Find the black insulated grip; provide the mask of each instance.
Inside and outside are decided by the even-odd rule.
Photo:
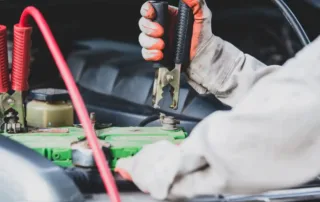
[[[168,19],[169,15],[168,10],[168,1],[156,0],[153,0],[149,1],[153,7],[155,11],[156,15],[154,20],[152,21],[156,22],[162,26],[164,30],[164,35],[163,33],[162,40],[164,41],[165,45],[165,47],[163,51],[163,58],[161,61],[157,62],[154,63],[154,67],[157,68],[161,67],[162,66],[167,66],[169,65],[168,56],[168,49],[166,48],[168,44],[168,27],[169,29],[168,22],[169,22]]]
[[[185,65],[183,64],[189,63],[190,57],[190,51],[192,32],[194,17],[191,8],[181,0],[179,2],[178,16],[177,23],[176,37],[175,46],[176,47],[175,52],[175,64],[180,64]]]

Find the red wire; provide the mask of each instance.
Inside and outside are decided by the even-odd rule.
[[[24,9],[21,15],[19,25],[24,27],[28,26],[28,16],[32,16],[39,28],[44,38],[51,53],[58,68],[67,88],[76,111],[78,117],[82,125],[88,141],[90,146],[93,150],[94,158],[107,192],[109,195],[112,202],[120,202],[120,198],[119,193],[117,188],[112,174],[107,163],[105,156],[100,147],[94,130],[91,123],[86,107],[77,87],[72,75],[64,58],[50,29],[46,21],[40,12],[34,7],[30,6]]]

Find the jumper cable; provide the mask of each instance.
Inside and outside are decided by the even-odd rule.
[[[0,95],[1,107],[0,112],[3,118],[0,122],[1,124],[1,129],[8,133],[16,133],[23,132],[27,130],[24,102],[24,93],[29,89],[28,82],[29,71],[30,57],[30,47],[32,28],[24,28],[16,26],[14,28],[14,44],[19,45],[13,47],[13,51],[14,55],[18,55],[21,57],[13,57],[12,66],[11,79],[10,83],[10,77],[8,67],[7,40],[7,31],[6,26],[0,25],[0,52],[1,57],[0,70]]]

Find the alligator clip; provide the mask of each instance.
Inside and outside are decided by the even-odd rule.
[[[28,90],[28,77],[29,73],[31,34],[32,30],[30,26],[30,28],[20,28],[17,24],[14,28],[13,57],[12,65],[11,82],[11,88],[10,85],[10,77],[8,69],[7,37],[6,27],[0,25],[0,93],[1,111],[0,109],[1,121],[1,129],[8,133],[16,133],[23,132],[27,129],[24,102],[24,92]]]
[[[172,98],[172,102],[170,106],[170,108],[175,109],[177,109],[178,105],[180,86],[180,81],[181,65],[176,65],[174,69],[170,71],[166,68],[165,67],[161,67],[156,71],[156,75],[155,80],[153,91],[153,102],[154,108],[160,108],[159,105],[160,100],[163,99],[163,90],[165,86],[170,85],[170,93]]]

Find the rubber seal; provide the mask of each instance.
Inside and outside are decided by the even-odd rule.
[[[29,95],[29,98],[32,100],[43,101],[47,102],[64,101],[69,101],[70,99],[70,97],[67,90],[62,89],[58,89],[48,88],[46,89],[40,89],[32,90]]]

